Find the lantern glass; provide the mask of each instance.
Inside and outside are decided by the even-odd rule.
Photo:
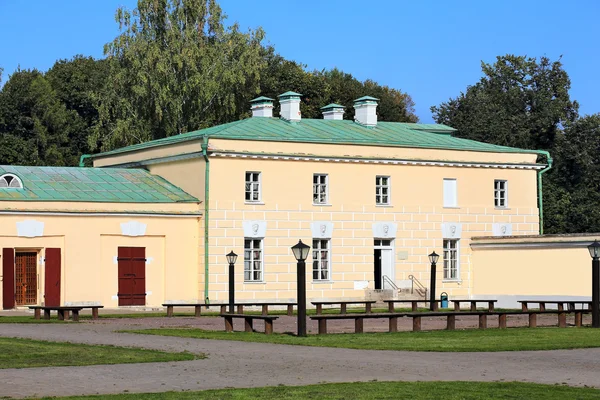
[[[593,259],[598,258],[600,258],[600,243],[596,240],[594,240],[594,242],[588,246],[588,248],[590,255]]]
[[[310,246],[309,246],[305,244],[300,240],[297,244],[292,247],[292,251],[297,261],[302,261],[306,260],[309,254],[310,250]]]
[[[229,264],[235,264],[236,261],[238,256],[237,255],[237,254],[232,251],[230,253],[226,255],[227,260]]]
[[[439,260],[439,256],[435,251],[428,255],[431,264],[437,264],[438,258]]]

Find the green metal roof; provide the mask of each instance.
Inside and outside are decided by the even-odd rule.
[[[265,96],[261,96],[251,100],[250,102],[252,103],[256,102],[269,101],[274,101],[274,99]]]
[[[336,103],[332,103],[320,108],[321,110],[325,110],[333,108],[346,108],[343,105],[335,104]]]
[[[278,97],[284,97],[297,96],[301,96],[303,95],[292,91],[289,91],[282,94],[278,95]]]
[[[130,203],[159,203],[198,202],[199,200],[160,177],[141,169],[109,168],[48,167],[24,166],[0,166],[0,176],[7,173],[13,174],[20,178],[23,184],[23,189],[9,188],[0,188],[0,201],[52,201],[85,202]]]
[[[378,122],[376,126],[368,128],[349,120],[304,119],[294,124],[278,118],[254,117],[200,130],[121,148],[91,156],[100,157],[201,139],[205,136],[212,138],[280,142],[324,143],[335,144],[440,149],[488,152],[538,154],[538,151],[496,145],[453,137],[448,134],[456,131],[452,127],[438,124],[424,124],[385,122]]]
[[[369,96],[364,96],[355,100],[354,101],[354,102],[367,101],[380,101],[378,100],[380,99]]]

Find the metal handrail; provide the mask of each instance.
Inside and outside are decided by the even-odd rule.
[[[413,294],[415,290],[415,284],[417,287],[416,291],[417,291],[419,295],[424,296],[422,297],[427,298],[427,294],[428,290],[414,275],[409,275],[408,278],[410,279],[412,283],[411,290],[411,294]]]
[[[399,289],[399,287],[386,275],[382,275],[383,282],[383,286],[385,286],[385,283],[388,283],[394,290],[398,291]]]

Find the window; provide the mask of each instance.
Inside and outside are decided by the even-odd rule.
[[[375,239],[374,242],[374,246],[377,247],[390,247],[391,245],[391,240],[387,240]]]
[[[495,207],[503,208],[507,207],[507,180],[494,180],[494,201]]]
[[[456,179],[443,179],[443,199],[444,207],[457,207],[457,184]]]
[[[245,202],[261,202],[261,172],[245,172]]]
[[[443,240],[443,261],[444,265],[443,270],[443,278],[447,280],[459,280],[459,253],[458,240]]]
[[[313,280],[330,280],[329,255],[329,247],[330,239],[313,239]]]
[[[0,188],[23,188],[22,183],[19,178],[14,175],[10,174],[7,174],[0,176]]]
[[[376,176],[376,205],[390,205],[390,176]]]
[[[313,174],[313,204],[328,204],[328,175],[324,174]]]
[[[245,239],[244,250],[244,280],[247,282],[262,281],[263,266],[262,257],[262,251],[263,239]]]

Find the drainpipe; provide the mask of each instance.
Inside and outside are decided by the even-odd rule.
[[[205,303],[209,304],[209,238],[209,189],[210,167],[209,159],[207,154],[208,144],[208,136],[203,136],[203,143],[201,144],[202,154],[205,160],[205,185],[204,208],[204,253],[205,275],[205,282],[204,289]]]
[[[85,159],[93,157],[89,154],[82,154],[79,161],[79,167],[85,167]]]
[[[543,174],[552,168],[553,160],[549,152],[545,151],[538,151],[539,154],[545,155],[548,163],[547,167],[539,171],[538,172],[537,181],[538,179],[538,195],[539,211],[540,235],[543,235],[544,230],[543,217],[543,205],[542,182],[542,174]]]

